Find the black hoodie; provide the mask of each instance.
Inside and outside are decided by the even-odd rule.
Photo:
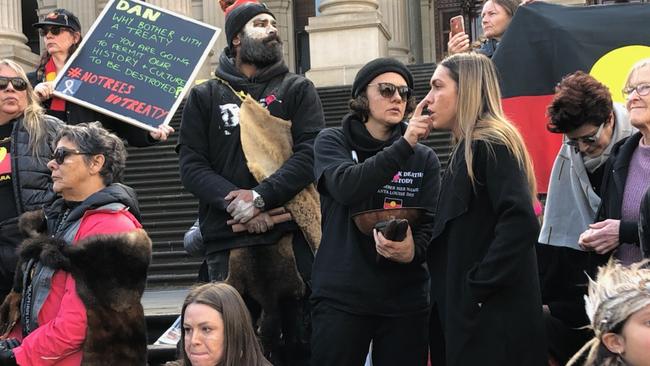
[[[321,245],[315,258],[312,275],[314,300],[324,299],[342,310],[363,315],[397,316],[428,310],[429,276],[425,262],[425,254],[433,229],[433,215],[440,185],[440,163],[432,149],[418,143],[413,149],[402,136],[406,128],[405,124],[397,124],[389,141],[380,141],[371,137],[363,124],[352,115],[344,117],[342,128],[326,129],[319,134],[315,144],[315,169],[321,201],[323,230]],[[360,232],[350,217],[356,212],[387,207],[391,202],[404,207],[423,207],[429,212],[412,228],[415,245],[415,257],[411,263],[403,264],[393,262],[377,263],[374,239]]]
[[[289,72],[282,61],[261,70],[249,79],[237,69],[232,58],[228,58],[223,52],[215,75],[231,84],[235,90],[246,92],[268,109],[273,116],[292,122],[293,154],[274,174],[258,184],[248,169],[241,145],[239,125],[239,108],[241,101],[228,86],[217,80],[209,80],[193,88],[188,97],[183,113],[178,146],[181,179],[185,187],[200,199],[199,214],[201,230],[208,253],[237,247],[276,243],[285,232],[297,229],[294,223],[279,224],[272,230],[263,234],[233,233],[225,222],[232,217],[225,211],[228,203],[223,199],[229,192],[238,189],[253,189],[263,197],[266,211],[283,205],[314,180],[313,171],[313,143],[317,134],[324,126],[324,118],[320,99],[313,84],[303,77]]]

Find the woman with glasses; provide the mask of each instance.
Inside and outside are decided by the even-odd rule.
[[[431,113],[433,128],[451,131],[456,144],[443,178],[432,241],[429,247],[428,262],[431,275],[431,293],[434,306],[431,315],[431,335],[444,334],[445,342],[431,341],[432,364],[445,364],[449,366],[478,365],[546,365],[542,312],[535,249],[539,226],[533,207],[536,197],[536,186],[532,164],[520,133],[503,114],[496,70],[490,59],[478,53],[461,53],[449,57],[439,63],[430,81],[431,89],[423,101]]]
[[[431,232],[439,185],[439,162],[432,149],[417,143],[427,137],[430,129],[430,117],[422,114],[422,106],[417,107],[411,94],[413,78],[409,70],[399,61],[388,58],[379,58],[368,63],[360,69],[353,83],[349,114],[343,118],[342,127],[327,129],[320,133],[315,142],[315,170],[322,210],[322,240],[314,261],[312,276],[312,365],[363,365],[371,342],[373,365],[427,365],[428,282],[429,276],[424,260]],[[375,230],[363,233],[353,220],[351,215],[369,210],[420,206],[424,212],[418,223],[409,222],[403,239],[391,241]],[[413,113],[408,124],[403,122]]]
[[[5,59],[0,61],[0,302],[8,294],[11,288],[17,257],[15,252],[22,239],[17,226],[19,216],[24,212],[37,209],[53,201],[55,196],[51,189],[52,182],[46,164],[52,152],[51,141],[63,124],[55,118],[45,115],[28,81],[24,71],[19,65],[12,61]]]
[[[41,210],[31,212],[21,216],[21,230],[31,235],[21,246],[20,256],[21,262],[14,289],[3,305],[0,327],[3,333],[14,339],[0,347],[0,365],[78,365],[83,364],[104,365],[146,365],[146,329],[140,300],[143,292],[151,253],[151,242],[139,223],[138,204],[133,190],[119,183],[123,177],[126,153],[122,140],[96,123],[63,127],[54,140],[54,152],[48,164],[53,182],[53,190],[61,197]],[[18,318],[12,318],[10,314],[21,314]]]
[[[68,124],[76,124],[84,122],[100,121],[104,127],[114,132],[119,136],[126,139],[130,146],[142,147],[153,145],[157,140],[164,141],[174,131],[172,127],[165,125],[159,126],[157,131],[151,132],[117,120],[77,104],[66,101],[53,95],[54,85],[54,80],[65,64],[79,46],[82,40],[80,23],[77,17],[72,13],[64,9],[56,9],[50,13],[40,22],[34,24],[43,39],[43,43],[45,47],[40,63],[36,71],[28,74],[28,78],[47,113],[60,119]]]
[[[551,132],[564,134],[564,142],[557,156],[552,170],[541,232],[537,242],[542,244],[537,247],[549,352],[558,363],[564,365],[571,357],[592,335],[585,327],[590,323],[585,312],[583,298],[586,293],[588,278],[585,273],[595,278],[597,267],[606,263],[609,256],[583,250],[578,244],[579,235],[595,220],[600,201],[599,191],[605,169],[605,163],[616,143],[636,131],[630,124],[626,107],[613,102],[608,87],[586,73],[579,71],[564,77],[556,87],[554,97],[548,108],[549,121],[546,128]]]
[[[638,225],[640,201],[650,185],[650,59],[644,59],[635,64],[628,75],[623,92],[626,98],[626,105],[632,126],[640,131],[613,146],[606,168],[600,191],[601,202],[595,222],[578,238],[582,249],[602,254],[614,251],[614,256],[624,264],[629,264],[641,260],[643,256],[639,246]]]

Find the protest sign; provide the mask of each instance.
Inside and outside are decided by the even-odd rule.
[[[148,130],[153,130],[161,124],[168,124],[176,109],[207,56],[219,33],[220,29],[137,0],[110,0],[85,37],[79,48],[66,64],[55,80],[55,95]]]

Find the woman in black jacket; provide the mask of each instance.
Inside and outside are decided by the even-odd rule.
[[[447,366],[478,365],[546,365],[541,297],[537,273],[535,246],[539,228],[533,207],[536,191],[532,165],[521,136],[515,127],[504,117],[496,70],[488,57],[475,53],[461,53],[442,60],[431,78],[431,90],[424,100],[432,114],[433,128],[450,130],[457,143],[443,179],[432,242],[429,247],[428,258],[433,304],[431,336],[440,334],[444,329]],[[445,353],[439,342],[431,342],[432,362],[442,363]]]
[[[365,65],[356,76],[352,90],[351,113],[344,117],[342,127],[323,130],[315,141],[315,168],[322,208],[322,241],[314,261],[312,276],[312,365],[363,365],[371,340],[373,365],[426,365],[427,357],[428,283],[429,277],[424,259],[433,223],[432,214],[439,188],[439,162],[432,149],[417,143],[429,134],[430,116],[421,116],[422,106],[417,107],[407,126],[402,120],[413,111],[414,101],[410,96],[414,80],[407,68],[397,60],[381,57]],[[403,241],[391,241],[375,231],[369,235],[362,233],[353,221],[352,215],[367,210],[399,207],[423,207],[425,211],[418,224],[411,222]]]
[[[17,258],[16,249],[22,239],[17,227],[18,217],[24,212],[38,209],[54,200],[55,195],[51,188],[52,183],[49,170],[46,165],[52,153],[51,143],[57,132],[63,125],[58,119],[45,115],[34,94],[23,69],[12,60],[0,60],[0,261],[0,302],[7,294],[11,288]]]
[[[47,113],[60,119],[68,124],[74,125],[85,122],[100,121],[104,127],[114,132],[119,136],[127,141],[131,146],[142,147],[153,145],[158,140],[164,141],[174,131],[172,127],[167,125],[160,125],[157,131],[151,132],[107,116],[82,106],[53,96],[54,80],[67,61],[79,46],[82,40],[79,20],[74,14],[64,9],[55,9],[40,22],[34,24],[41,34],[46,49],[37,70],[28,74],[28,78]]]

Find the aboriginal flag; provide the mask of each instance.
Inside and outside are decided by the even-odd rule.
[[[542,2],[536,2],[529,5],[519,7],[493,58],[499,71],[505,113],[520,129],[534,162],[539,192],[546,192],[552,165],[562,140],[562,135],[549,133],[546,129],[546,108],[552,99],[555,85],[566,75],[581,70],[590,74],[609,87],[614,102],[624,102],[621,92],[628,72],[633,64],[640,59],[650,57],[650,4],[624,4],[578,7],[561,6]]]

